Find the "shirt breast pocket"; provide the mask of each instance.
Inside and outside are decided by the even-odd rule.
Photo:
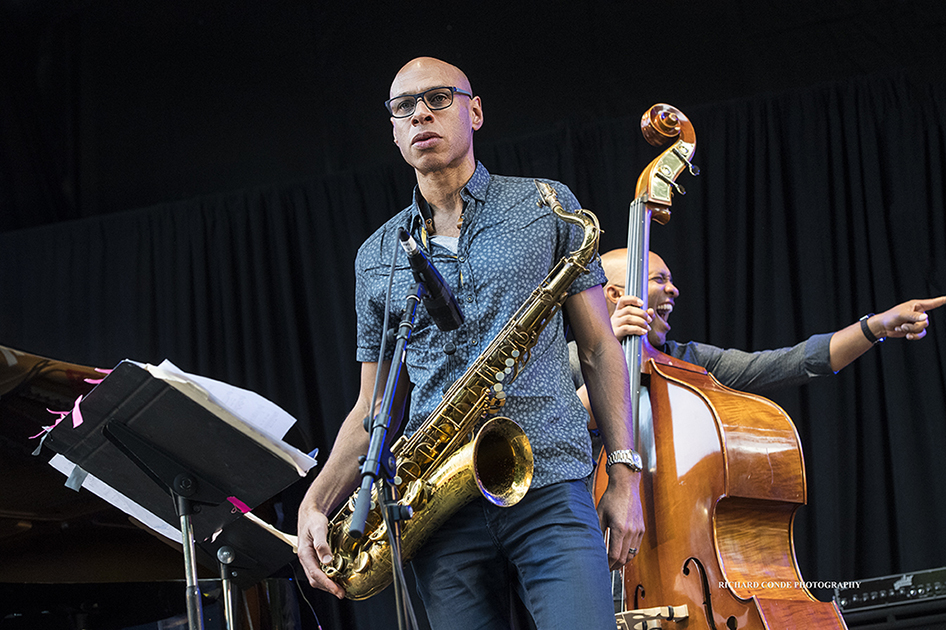
[[[390,295],[388,309],[388,330],[394,329],[396,331],[405,308],[410,304],[408,298],[417,294],[417,283],[407,262],[395,265],[393,281],[389,282],[391,267],[389,263],[369,267],[364,270],[365,279],[372,285],[371,296],[371,308],[377,317],[384,318],[385,303],[388,298],[388,287],[390,283]],[[430,333],[434,324],[422,302],[416,306],[411,336],[414,342],[418,343]],[[388,342],[393,345],[393,339]]]

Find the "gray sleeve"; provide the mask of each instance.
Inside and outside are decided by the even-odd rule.
[[[584,384],[584,380],[582,375],[577,343],[574,341],[569,341],[567,345],[569,354],[569,365],[573,382],[576,390],[580,389]]]
[[[815,335],[792,347],[754,352],[749,352],[733,349],[724,349],[696,342],[680,343],[668,341],[664,350],[667,354],[705,368],[723,384],[736,390],[758,393],[786,387],[801,385],[816,377],[831,374],[829,345],[832,333]]]

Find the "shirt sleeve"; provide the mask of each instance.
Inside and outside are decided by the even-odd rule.
[[[734,349],[723,349],[707,344],[696,342],[679,343],[668,340],[665,349],[667,354],[705,368],[721,383],[736,390],[757,393],[804,384],[816,377],[833,374],[830,365],[830,341],[832,333],[814,335],[794,346],[773,350],[750,352]]]
[[[378,286],[384,285],[384,280],[390,271],[383,267],[374,252],[375,243],[372,248],[366,243],[357,254],[355,261],[355,302],[356,324],[356,360],[360,362],[378,362],[381,342],[380,334],[383,329],[384,311],[384,294],[378,296]],[[386,344],[384,360],[390,360],[393,356],[393,344]]]
[[[569,341],[567,345],[569,353],[569,366],[571,373],[573,383],[576,390],[580,389],[585,384],[581,369],[580,360],[578,352],[578,347],[576,341]]]

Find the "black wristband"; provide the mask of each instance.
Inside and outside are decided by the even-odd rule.
[[[868,325],[868,319],[875,314],[870,313],[859,319],[861,329],[864,335],[873,345],[884,341],[885,337],[878,338],[873,334]]]

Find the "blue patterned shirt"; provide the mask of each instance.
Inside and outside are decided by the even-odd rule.
[[[548,207],[537,207],[538,193],[532,179],[493,176],[478,162],[475,172],[460,194],[464,202],[463,221],[456,254],[428,240],[423,233],[422,198],[415,188],[413,203],[388,221],[363,243],[356,258],[357,361],[378,361],[390,262],[398,244],[397,228],[403,227],[426,249],[432,263],[449,284],[461,306],[466,320],[458,330],[446,332],[438,330],[422,305],[417,308],[415,326],[407,347],[406,368],[413,387],[410,402],[410,416],[405,431],[411,435],[440,403],[444,391],[465,372],[563,256],[578,248],[582,238],[581,228],[557,218]],[[507,400],[500,413],[520,423],[530,439],[535,460],[533,487],[540,487],[560,481],[585,478],[592,469],[591,447],[587,427],[588,417],[572,386],[561,310],[551,321],[540,336],[529,361],[517,379],[506,387]],[[396,327],[407,296],[413,294],[415,283],[403,250],[399,252],[394,276],[389,327]],[[571,286],[569,296],[605,282],[605,276],[596,255],[587,274],[582,274]],[[566,210],[579,208],[573,193],[561,183],[541,179],[552,185]],[[449,355],[442,350],[450,342],[457,348]],[[386,360],[393,358],[393,343],[388,343]]]

